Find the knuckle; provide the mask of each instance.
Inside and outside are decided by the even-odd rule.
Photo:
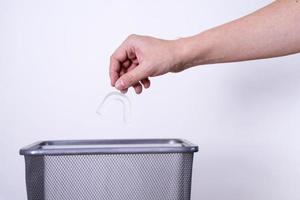
[[[127,38],[128,41],[131,41],[137,39],[139,36],[135,34],[130,34]]]
[[[130,38],[135,38],[136,36],[136,34],[131,34],[127,37]]]

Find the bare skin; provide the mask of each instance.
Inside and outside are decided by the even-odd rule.
[[[129,87],[133,87],[136,93],[140,94],[144,88],[150,88],[150,79],[148,78],[165,74],[169,72],[179,72],[194,66],[208,64],[243,61],[276,57],[299,53],[300,51],[300,0],[279,0],[251,14],[231,22],[203,32],[191,37],[182,38],[177,40],[164,40],[146,36],[132,35],[127,38],[116,51],[112,54],[110,62],[110,77],[112,86],[124,93],[128,90]]]

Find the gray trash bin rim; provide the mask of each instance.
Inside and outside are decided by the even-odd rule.
[[[140,153],[193,153],[198,151],[198,146],[195,145],[184,139],[111,139],[107,140],[62,140],[42,141],[34,143],[21,149],[19,153],[22,155],[29,156],[57,155],[71,155],[94,154],[117,154]]]

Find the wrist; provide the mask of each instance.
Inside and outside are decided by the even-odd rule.
[[[184,70],[191,67],[199,65],[209,64],[215,62],[213,58],[213,43],[214,43],[211,31],[206,31],[197,35],[189,37],[183,38],[178,39],[174,41],[176,45],[175,52],[176,52],[177,62],[180,67]]]

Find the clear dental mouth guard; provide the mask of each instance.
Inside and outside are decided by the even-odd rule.
[[[126,95],[119,92],[109,92],[104,98],[99,105],[96,111],[97,114],[101,116],[103,116],[103,109],[107,103],[112,101],[116,101],[120,103],[121,103],[122,107],[123,115],[123,122],[126,123],[129,121],[131,113],[131,103],[129,99]]]

